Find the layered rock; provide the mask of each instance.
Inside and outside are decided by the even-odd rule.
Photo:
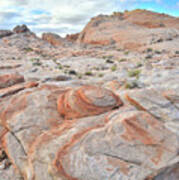
[[[16,169],[17,175],[29,180],[43,180],[62,179],[67,180],[71,179],[76,180],[106,179],[115,180],[119,179],[126,180],[130,179],[132,180],[167,179],[177,180],[178,176],[178,154],[179,146],[178,135],[173,129],[166,125],[167,122],[175,122],[178,117],[175,113],[175,119],[169,110],[174,108],[173,104],[160,94],[153,90],[128,91],[125,100],[123,96],[124,104],[120,99],[120,97],[111,91],[101,87],[85,85],[77,88],[71,87],[62,87],[51,85],[41,85],[40,87],[26,86],[30,89],[16,93],[11,98],[10,96],[1,98],[0,104],[1,144],[11,162]],[[118,89],[113,90],[118,94]]]
[[[58,102],[58,109],[59,113],[67,119],[81,118],[82,117],[96,115],[109,111],[122,105],[122,102],[119,97],[112,93],[112,92],[105,89],[93,86],[85,86],[75,90],[70,90],[64,94],[59,97]]]
[[[77,121],[65,124],[54,130],[45,133],[40,136],[32,146],[29,155],[29,159],[28,170],[28,179],[32,178],[40,180],[45,178],[48,179],[80,179],[84,180],[97,179],[120,179],[125,180],[130,179],[143,180],[154,171],[166,166],[166,162],[169,163],[173,159],[177,158],[178,143],[176,135],[166,129],[161,123],[146,112],[139,112],[130,107],[97,117],[95,117],[82,119]],[[48,171],[46,170],[48,166]]]
[[[67,40],[73,42],[74,42],[78,39],[79,35],[79,33],[75,33],[77,34],[68,34],[66,37]]]
[[[82,38],[82,33],[66,37],[72,46],[54,46],[28,32],[15,33],[0,40],[0,121],[0,180],[104,180],[178,180],[179,171],[179,103],[178,42],[177,18],[138,10],[133,12],[115,13],[111,16],[100,16],[94,19],[92,26],[96,31],[97,36],[92,39],[97,41],[103,39],[106,44],[110,43],[113,46],[88,46],[75,44],[76,38]],[[146,42],[152,45],[149,47],[143,47],[142,53],[124,50],[115,46],[119,43],[131,47],[136,47]],[[83,34],[85,41],[89,33],[95,33],[87,30],[88,34]],[[120,31],[120,42],[116,36]],[[170,25],[172,28],[167,29]],[[162,49],[154,49],[157,47]]]
[[[0,89],[3,88],[5,88],[16,84],[24,82],[24,77],[22,75],[18,74],[5,74],[4,76],[4,74],[0,76]]]
[[[83,31],[79,35],[77,41],[79,43],[93,44],[102,45],[115,45],[121,48],[136,50],[145,45],[157,42],[157,38],[164,41],[169,31],[173,28],[173,32],[171,34],[167,39],[171,39],[179,35],[178,31],[175,30],[179,28],[179,18],[172,17],[167,15],[155,13],[149,11],[143,10],[136,10],[128,12],[128,11],[122,13],[115,13],[110,16],[104,15],[100,15],[96,17],[91,19],[91,20],[86,26]]]
[[[48,42],[54,46],[59,46],[64,45],[65,39],[56,34],[52,33],[43,33],[42,35],[42,39]]]

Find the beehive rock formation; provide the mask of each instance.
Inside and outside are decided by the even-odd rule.
[[[65,44],[54,45],[36,36],[31,32],[25,30],[20,26],[18,31],[8,35],[9,32],[0,31],[0,164],[0,180],[179,180],[179,54],[178,50],[179,44],[178,18],[141,10],[122,13],[115,13],[110,16],[101,15],[95,18],[88,24],[84,31],[78,34],[70,35],[63,39]]]
[[[135,91],[127,92],[125,96],[124,103],[116,93],[101,87],[89,85],[74,87],[61,87],[54,85],[46,84],[38,86],[38,84],[31,83],[17,92],[1,98],[0,105],[0,123],[1,147],[5,152],[16,171],[16,176],[29,180],[50,180],[54,179],[65,180],[77,180],[106,179],[115,180],[120,179],[125,180],[129,179],[134,180],[154,179],[158,180],[161,178],[168,180],[171,176],[175,180],[178,178],[178,152],[179,148],[178,135],[167,123],[174,123],[178,117],[177,113],[172,115],[168,110],[172,108],[175,110],[175,102],[171,103],[165,96],[170,94],[166,92],[164,96],[152,89]],[[160,99],[161,104],[154,103],[150,104],[152,98],[154,100]],[[10,87],[3,88],[4,91],[8,89],[23,84],[9,85]],[[151,98],[145,100],[145,95]],[[139,101],[141,97],[144,101]],[[163,172],[163,168],[168,170]],[[166,117],[165,112],[168,113]]]
[[[58,102],[58,109],[59,113],[67,119],[71,119],[83,117],[88,116],[97,115],[111,110],[118,107],[118,106],[122,105],[122,102],[118,96],[107,90],[103,89],[99,87],[91,86],[85,86],[75,90],[70,90],[64,94],[59,97]]]

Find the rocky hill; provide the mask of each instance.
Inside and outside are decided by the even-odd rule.
[[[58,35],[46,32],[40,39],[25,25],[15,27],[13,30],[0,30],[0,163],[0,180],[108,180],[179,180],[179,48],[179,23],[177,18],[142,10],[136,10],[131,12],[115,13],[110,16],[101,15],[92,19],[81,33],[72,35],[62,38]]]
[[[150,44],[154,44],[159,41],[163,41],[167,40],[169,41],[174,38],[179,36],[179,18],[172,17],[164,14],[159,14],[144,10],[135,10],[129,12],[127,11],[123,13],[115,13],[109,16],[107,15],[100,15],[96,17],[91,19],[91,20],[80,34],[77,41],[80,43],[94,44],[105,45],[110,45],[114,44],[121,48],[136,49],[140,49],[139,48]]]

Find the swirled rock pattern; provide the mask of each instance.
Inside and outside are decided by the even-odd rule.
[[[51,44],[36,36],[25,26],[17,27],[11,35],[4,31],[0,31],[0,145],[0,180],[179,180],[179,174],[179,60],[179,54],[178,49],[179,45],[178,18],[141,10],[131,11],[132,12],[116,13],[110,16],[99,16],[93,19],[81,33],[68,36],[62,40],[56,36],[51,36]],[[53,45],[58,38],[59,45]],[[139,51],[127,50],[133,47]],[[106,43],[107,46],[98,46]]]
[[[75,90],[70,90],[64,94],[59,97],[58,102],[58,109],[59,113],[67,119],[79,118],[82,117],[95,115],[103,113],[118,107],[118,106],[122,105],[122,100],[121,102],[120,98],[110,91],[107,90],[103,88],[92,86],[85,86]]]
[[[177,170],[179,143],[177,133],[165,125],[166,122],[173,122],[177,119],[166,118],[171,115],[169,113],[162,122],[162,116],[157,116],[151,110],[150,106],[151,99],[145,99],[142,95],[151,92],[153,99],[161,98],[160,102],[154,109],[160,113],[165,112],[166,108],[170,109],[170,102],[165,97],[150,89],[144,92],[139,89],[133,96],[133,91],[128,92],[123,98],[124,102],[119,98],[117,91],[113,92],[99,86],[86,85],[78,87],[62,87],[44,84],[38,87],[30,86],[25,91],[23,90],[11,96],[4,97],[0,102],[1,142],[2,148],[15,168],[17,176],[22,177],[27,180],[51,180],[55,179],[62,180],[89,180],[93,179],[97,180],[102,179],[116,180],[120,179],[125,180],[154,180],[167,179],[177,180],[178,176]],[[145,100],[145,108],[141,108],[133,99],[139,100],[140,93]],[[168,168],[166,172],[161,170]]]

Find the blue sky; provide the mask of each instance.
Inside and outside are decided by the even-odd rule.
[[[11,29],[15,26],[21,24],[27,24],[29,28],[33,31],[38,34],[45,32],[52,32],[57,33],[63,36],[69,33],[75,33],[81,31],[90,18],[95,16],[99,14],[110,14],[115,11],[120,11],[136,9],[137,8],[151,10],[156,12],[165,13],[169,14],[173,16],[179,16],[179,0],[0,0],[0,29]]]

